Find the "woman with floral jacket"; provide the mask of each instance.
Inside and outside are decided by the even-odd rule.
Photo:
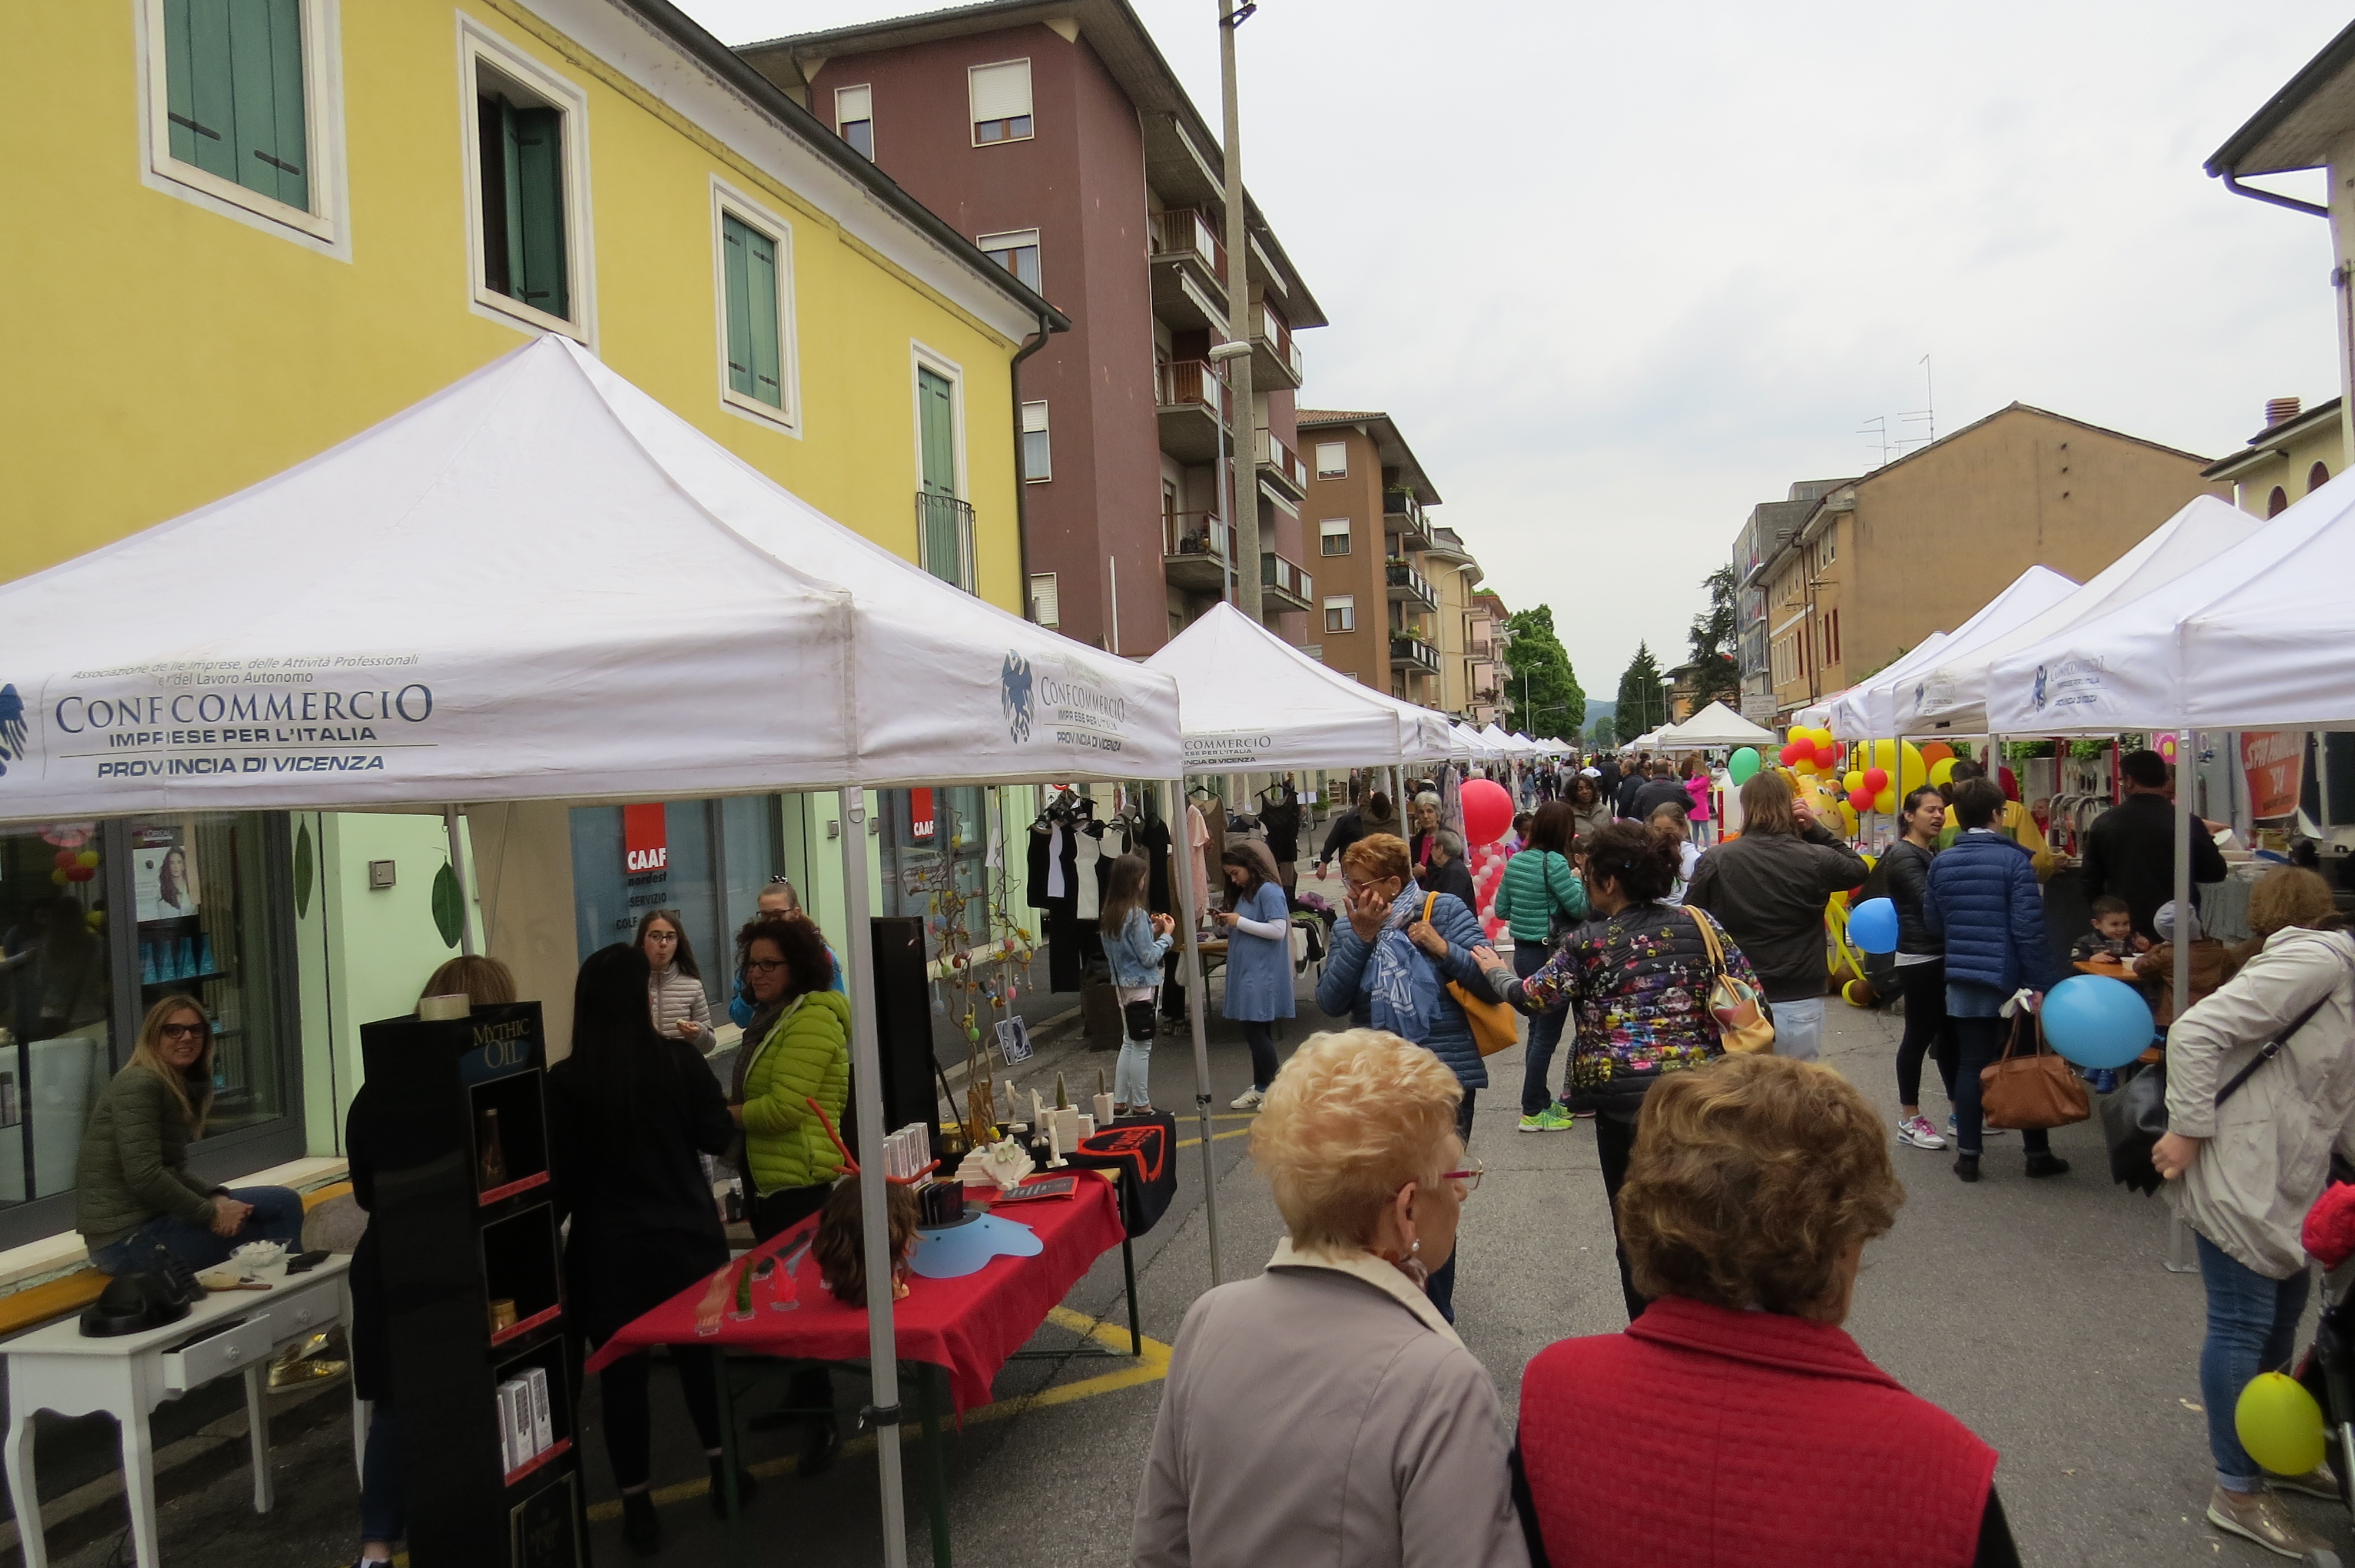
[[[1478,955],[1499,998],[1531,1015],[1568,1008],[1577,1029],[1566,1081],[1572,1107],[1596,1113],[1597,1150],[1618,1234],[1614,1202],[1627,1169],[1645,1095],[1663,1075],[1706,1065],[1722,1054],[1719,1028],[1706,1004],[1715,974],[1700,922],[1707,921],[1723,953],[1726,971],[1755,986],[1750,963],[1705,911],[1663,903],[1678,878],[1677,843],[1637,824],[1620,821],[1598,832],[1587,843],[1587,893],[1591,915],[1545,966],[1525,980],[1517,978],[1485,948]],[[1631,1321],[1648,1303],[1634,1287],[1623,1245],[1617,1258]]]

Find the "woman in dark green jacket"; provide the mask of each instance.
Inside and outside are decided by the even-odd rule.
[[[106,1087],[88,1124],[76,1162],[76,1222],[95,1266],[110,1276],[146,1272],[176,1260],[197,1270],[219,1265],[240,1245],[267,1239],[297,1249],[304,1220],[300,1195],[284,1187],[221,1188],[196,1178],[187,1171],[187,1146],[201,1135],[212,1097],[212,1027],[195,998],[175,994],[156,1002],[142,1023],[132,1059]]]

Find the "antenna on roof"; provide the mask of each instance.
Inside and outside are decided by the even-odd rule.
[[[1902,438],[1896,444],[1901,446],[1933,444],[1936,440],[1934,416],[1934,391],[1930,354],[1925,354],[1919,362],[1924,370],[1926,408],[1923,410],[1900,415],[1902,423],[1924,423],[1928,433],[1923,437]]]
[[[1879,461],[1875,466],[1886,465],[1892,447],[1886,427],[1886,416],[1877,416],[1866,421],[1857,433],[1868,438],[1879,450]]]

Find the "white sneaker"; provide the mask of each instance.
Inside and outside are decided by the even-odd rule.
[[[1917,1114],[1900,1122],[1896,1133],[1900,1140],[1916,1148],[1934,1150],[1946,1148],[1946,1139],[1939,1134],[1926,1118]]]
[[[1255,1087],[1247,1090],[1231,1102],[1231,1109],[1254,1111],[1263,1107],[1264,1097],[1263,1091]]]

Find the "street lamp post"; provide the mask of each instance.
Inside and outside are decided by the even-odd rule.
[[[1255,623],[1262,622],[1262,573],[1256,475],[1256,422],[1253,406],[1248,278],[1248,242],[1240,143],[1240,114],[1235,33],[1255,8],[1255,0],[1221,0],[1220,32],[1230,341],[1210,349],[1211,359],[1226,364],[1231,377],[1233,431],[1233,524],[1231,546],[1235,555],[1234,603]]]

